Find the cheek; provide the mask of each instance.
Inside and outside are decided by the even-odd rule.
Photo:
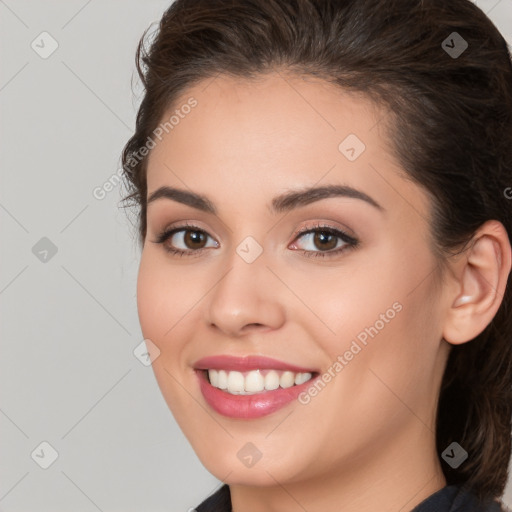
[[[137,305],[139,320],[143,334],[150,339],[154,338],[158,344],[170,339],[173,334],[173,327],[187,312],[194,302],[194,285],[186,277],[186,273],[166,262],[165,257],[151,248],[146,248],[142,253],[137,280]]]
[[[194,404],[190,402],[190,396],[177,381],[183,381],[183,352],[186,338],[181,331],[187,322],[180,321],[190,308],[189,301],[186,297],[186,283],[181,282],[180,273],[168,266],[165,261],[161,261],[160,255],[153,253],[148,249],[144,249],[141,258],[137,280],[137,306],[140,325],[144,338],[152,341],[160,349],[160,354],[151,365],[162,394],[168,405],[178,421],[187,416],[183,411],[193,410]]]
[[[356,406],[361,414],[373,408],[376,425],[384,418],[388,421],[394,421],[397,428],[411,421],[415,422],[420,418],[427,423],[437,392],[435,378],[438,373],[438,352],[441,335],[440,326],[440,316],[435,307],[434,290],[427,279],[411,293],[411,284],[417,280],[405,280],[406,286],[397,286],[380,308],[372,305],[373,316],[367,316],[368,322],[359,333],[365,334],[366,344],[358,343],[362,348],[360,353],[353,359],[355,363],[350,369],[351,378],[346,379],[347,386],[341,391],[351,393],[359,397]],[[395,311],[393,315],[386,314],[385,307],[394,300],[400,304],[400,310]],[[382,321],[377,320],[382,312],[385,316]]]
[[[436,289],[429,274],[435,266],[429,253],[404,244],[397,249],[396,245],[381,251],[377,264],[365,264],[359,259],[359,268],[324,282],[323,293],[318,292],[315,310],[335,334],[325,334],[325,327],[320,325],[314,329],[331,363],[331,372],[336,375],[334,388],[343,396],[344,403],[351,403],[351,397],[358,397],[357,402],[365,409],[375,407],[375,402],[390,408],[400,403],[394,393],[405,399],[409,397],[415,399],[423,393],[431,393],[432,377],[436,372],[437,356],[442,330],[440,309],[436,305]]]
[[[186,366],[188,359],[189,341],[192,333],[191,328],[198,325],[200,310],[198,306],[198,298],[205,292],[200,286],[200,282],[191,279],[190,274],[179,269],[176,265],[172,266],[159,251],[151,248],[144,249],[141,259],[137,279],[137,306],[140,326],[144,338],[152,341],[160,349],[160,354],[153,362],[152,367],[160,385],[166,388],[176,388],[176,382],[170,375],[177,375],[189,370]]]
[[[158,264],[152,263],[146,249],[144,249],[140,263],[137,280],[137,307],[139,320],[144,337],[154,340],[158,346],[157,340],[162,336],[164,319],[168,316],[163,314],[162,315],[165,301],[164,287],[162,285],[161,276],[161,272]]]

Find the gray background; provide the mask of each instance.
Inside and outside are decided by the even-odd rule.
[[[136,303],[136,281],[139,257],[134,230],[119,203],[123,189],[118,185],[101,200],[95,198],[92,191],[109,180],[119,169],[121,149],[133,131],[136,111],[141,98],[141,87],[136,77],[134,63],[136,45],[145,28],[158,21],[171,0],[78,0],[56,1],[0,0],[0,97],[1,151],[0,218],[2,232],[0,276],[1,325],[0,394],[0,510],[4,512],[185,511],[201,502],[220,483],[204,469],[177,426],[162,397],[150,367],[146,367],[132,354],[143,338],[138,322]],[[512,0],[478,0],[478,5],[488,14],[512,45]],[[43,445],[44,440],[56,450],[59,457],[45,470],[39,465],[51,462],[51,451]],[[47,59],[39,55],[51,49],[52,40],[40,33],[47,31],[59,46]],[[510,482],[504,500],[512,504],[512,486]],[[38,53],[30,46],[34,40]]]

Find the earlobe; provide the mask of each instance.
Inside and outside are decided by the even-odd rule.
[[[506,231],[502,224],[497,221],[488,221],[475,233],[474,241],[467,251],[466,257],[457,264],[459,278],[457,295],[453,300],[446,317],[443,333],[443,338],[448,342],[454,344],[461,344],[473,339],[481,333],[493,319],[501,304],[511,267],[511,253],[510,242]]]

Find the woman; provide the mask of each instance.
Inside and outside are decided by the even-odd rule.
[[[512,410],[512,324],[510,287],[512,214],[512,66],[506,42],[488,18],[468,0],[176,0],[164,14],[149,50],[144,49],[144,34],[137,51],[137,67],[145,88],[134,134],[123,150],[123,166],[129,193],[126,199],[139,210],[138,232],[142,250],[137,289],[139,318],[159,387],[176,420],[205,467],[225,485],[196,508],[200,511],[392,511],[505,510],[499,499],[507,482]]]

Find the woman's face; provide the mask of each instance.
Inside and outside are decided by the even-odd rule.
[[[367,101],[320,81],[273,73],[252,82],[220,76],[189,88],[175,105],[174,119],[159,131],[149,157],[147,177],[148,197],[163,186],[181,191],[181,195],[162,194],[147,205],[147,232],[138,275],[137,299],[142,332],[161,352],[152,364],[159,386],[176,420],[207,470],[230,484],[272,485],[303,481],[378,467],[405,473],[434,447],[434,413],[448,345],[441,341],[447,299],[435,281],[436,262],[429,246],[429,198],[422,189],[402,177],[382,134],[387,115]],[[200,361],[211,356],[262,356],[280,361],[218,359]],[[179,229],[163,243],[155,243],[164,230]],[[216,388],[206,380],[207,368],[218,370],[211,373]],[[206,202],[191,201],[192,193],[207,198]],[[340,187],[328,195],[322,187]],[[168,252],[165,248],[186,251],[181,255]],[[161,118],[168,121],[173,111]]]

